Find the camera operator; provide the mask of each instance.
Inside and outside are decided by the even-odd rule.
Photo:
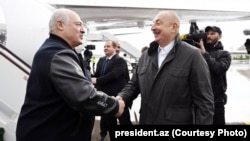
[[[222,32],[220,28],[216,26],[207,26],[205,29],[206,34],[207,32],[207,37],[206,41],[203,41],[202,38],[198,44],[200,48],[201,52],[209,67],[211,76],[211,81],[214,95],[215,107],[213,122],[214,125],[225,125],[225,105],[227,101],[227,97],[226,93],[227,87],[227,82],[226,73],[229,68],[231,64],[231,56],[229,52],[223,49],[223,46],[220,40],[222,36]]]
[[[248,54],[250,54],[250,39],[246,39],[246,40],[245,44],[244,44]]]
[[[93,54],[94,53],[90,50],[95,50],[95,45],[88,45],[84,47],[86,48],[84,49],[86,49],[83,54],[84,54],[84,59],[86,63],[87,64],[85,64],[87,69],[91,72],[91,69],[90,64]]]

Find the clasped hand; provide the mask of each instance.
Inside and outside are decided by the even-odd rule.
[[[124,112],[125,104],[121,97],[117,97],[119,96],[115,97],[114,98],[118,101],[119,105],[119,109],[117,113],[115,115],[116,117],[120,117],[123,113]]]

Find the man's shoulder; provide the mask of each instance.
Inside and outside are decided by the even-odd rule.
[[[116,55],[114,56],[112,57],[114,58],[110,59],[117,63],[126,63],[127,62],[126,59],[118,55]]]
[[[181,41],[180,44],[179,43],[177,48],[179,48],[176,50],[180,50],[181,53],[188,54],[190,53],[191,54],[195,53],[199,54],[200,53],[200,49],[199,48],[195,46],[185,42],[186,41]]]
[[[213,51],[217,52],[218,53],[225,53],[229,54],[231,53],[227,50],[223,48],[225,47],[216,47]]]
[[[121,59],[125,60],[125,59],[117,54],[112,57],[114,59]]]
[[[106,58],[106,56],[103,56],[98,59],[100,60],[105,60]]]
[[[222,49],[224,50],[219,50],[217,51],[219,56],[229,56],[230,58],[231,54],[228,50],[226,50]]]

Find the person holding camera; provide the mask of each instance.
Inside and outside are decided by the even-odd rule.
[[[244,44],[248,54],[250,54],[250,39],[246,39],[246,42]]]
[[[225,50],[224,49],[222,44],[220,40],[222,36],[222,32],[220,28],[216,26],[207,26],[205,29],[206,34],[207,32],[207,37],[206,41],[200,40],[199,46],[202,54],[207,63],[208,64],[211,76],[211,82],[213,90],[215,106],[215,111],[213,119],[213,124],[216,125],[224,125],[226,124],[225,119],[225,106],[224,106],[227,102],[227,97],[226,93],[227,87],[227,81],[226,74],[231,64],[231,56],[229,52]]]

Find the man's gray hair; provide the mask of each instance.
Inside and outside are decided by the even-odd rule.
[[[61,9],[56,9],[52,16],[51,17],[49,23],[49,33],[51,33],[56,30],[56,23],[59,21],[64,22],[62,23],[68,24],[70,19],[69,14],[71,12],[73,12],[71,10],[63,8],[59,8]]]

